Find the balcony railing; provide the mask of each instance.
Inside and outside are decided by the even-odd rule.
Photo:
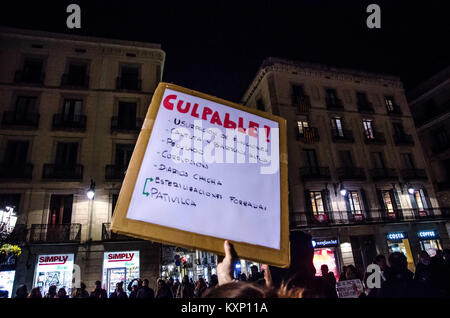
[[[394,139],[395,145],[414,145],[414,142],[412,136],[408,134],[400,133],[402,134],[394,134]]]
[[[300,177],[305,180],[312,179],[330,179],[330,172],[329,167],[304,167],[300,168]]]
[[[42,178],[50,180],[71,181],[78,181],[82,180],[83,176],[83,166],[79,164],[71,165],[44,164]]]
[[[372,134],[368,133],[369,132],[364,132],[363,137],[364,135],[364,140],[366,144],[385,144],[386,142],[385,138],[383,133],[375,131],[372,131]]]
[[[317,128],[311,127],[306,127],[308,128],[303,128],[303,133],[299,133],[301,132],[297,129],[297,140],[298,140],[305,143],[309,143],[318,142],[320,139],[319,132]]]
[[[354,142],[354,139],[353,134],[351,130],[344,130],[332,129],[331,132],[332,136],[332,140],[335,142]]]
[[[82,130],[82,131],[86,129],[86,116],[82,115],[68,116],[64,114],[54,114],[53,119],[52,128],[55,130]]]
[[[337,170],[339,178],[339,179],[344,180],[365,180],[366,176],[363,168],[351,167],[346,167],[342,168],[338,168]]]
[[[140,91],[141,89],[141,80],[137,78],[131,78],[117,77],[116,82],[116,89],[121,90],[131,90]]]
[[[324,227],[344,225],[372,224],[377,223],[391,223],[434,220],[450,220],[450,208],[446,207],[442,208],[433,208],[421,210],[417,209],[399,209],[389,212],[383,209],[374,209],[366,211],[330,211],[324,212],[325,217],[323,217],[319,220],[318,216],[309,211],[295,213],[291,214],[291,228],[309,227],[314,226]]]
[[[427,179],[427,175],[425,170],[423,169],[402,169],[401,172],[402,175],[405,180],[423,180]]]
[[[111,224],[109,223],[102,223],[102,240],[105,241],[122,241],[137,240],[141,240],[136,238],[135,238],[124,235],[121,235],[111,232],[110,227]]]
[[[44,224],[32,224],[30,231],[30,235],[29,240],[32,243],[59,243],[80,242],[81,236],[81,224],[72,223],[74,224],[58,224],[54,225]]]
[[[87,88],[89,87],[90,77],[88,76],[78,77],[80,76],[74,76],[69,73],[65,73],[62,75],[61,82],[61,86],[65,87],[82,88]]]
[[[12,111],[6,111],[3,113],[2,124],[3,128],[36,129],[38,128],[40,115],[39,113],[23,113]]]
[[[362,113],[373,113],[374,111],[372,104],[373,103],[368,102],[364,103],[358,102],[358,111]]]
[[[15,71],[14,82],[19,83],[20,83],[44,84],[45,74],[44,72],[39,73],[35,72],[24,72],[21,70]]]
[[[32,179],[32,176],[33,166],[30,162],[25,164],[14,165],[8,164],[1,164],[0,167],[0,178],[3,179],[23,179],[28,180]]]
[[[334,99],[326,97],[326,103],[327,109],[332,110],[343,110],[344,108],[343,104],[341,99]]]
[[[306,95],[300,96],[293,95],[292,97],[294,105],[297,107],[297,111],[300,113],[307,113],[309,112],[311,108],[310,97]]]
[[[390,109],[387,110],[388,115],[394,115],[401,116],[402,114],[401,108],[398,105],[394,104],[392,108],[392,109],[388,110]]]
[[[397,179],[398,177],[395,169],[389,168],[376,168],[370,170],[371,175],[374,180],[382,180]]]
[[[111,131],[131,132],[134,133],[138,132],[141,128],[143,122],[142,118],[137,118],[133,121],[128,120],[130,121],[121,120],[120,121],[118,117],[112,117],[111,122]]]
[[[125,176],[125,171],[128,168],[122,165],[106,165],[105,170],[105,179],[108,180],[123,180]]]

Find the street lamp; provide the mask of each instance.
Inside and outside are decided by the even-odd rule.
[[[410,185],[408,187],[408,193],[411,194],[411,195],[415,193],[415,189]]]
[[[91,178],[91,182],[90,187],[87,192],[87,196],[89,200],[93,200],[93,199],[95,195],[95,183]]]
[[[342,196],[346,196],[347,194],[347,189],[344,188],[342,184],[341,183],[340,193]]]

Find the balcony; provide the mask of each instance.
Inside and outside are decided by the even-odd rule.
[[[126,167],[122,165],[106,165],[105,170],[105,179],[108,180],[118,180],[122,181],[124,178],[127,167]]]
[[[12,164],[5,165],[7,164],[1,164],[0,167],[0,179],[16,179],[31,180],[32,178],[33,165],[30,163],[25,163],[27,164],[10,165]]]
[[[343,130],[333,129],[331,130],[332,138],[333,142],[354,142],[354,139],[353,134],[351,130]]]
[[[414,209],[398,209],[389,213],[383,209],[375,209],[367,211],[328,211],[323,214],[326,216],[320,219],[309,211],[292,213],[290,222],[291,228],[316,227],[328,227],[348,225],[373,224],[411,222],[416,222],[434,220],[450,220],[450,208],[446,207],[441,208],[433,208],[424,210]]]
[[[2,124],[2,128],[15,129],[37,129],[39,125],[39,121],[40,115],[39,113],[21,113],[13,111],[6,111],[3,113]]]
[[[368,144],[386,144],[386,141],[383,133],[374,131],[372,131],[372,134],[366,132],[363,134],[365,143]]]
[[[357,107],[358,105],[358,112],[363,113],[374,113],[374,109],[373,108],[372,103],[368,102],[363,103],[359,102],[358,101]]]
[[[342,168],[338,168],[337,171],[340,180],[366,180],[366,176],[363,168],[349,167],[346,167]]]
[[[19,70],[15,72],[14,81],[16,83],[20,83],[37,84],[42,85],[44,82],[45,77],[45,73],[41,72],[40,73],[36,72],[25,72],[21,70]]]
[[[143,121],[142,118],[137,118],[134,120],[119,120],[119,118],[115,116],[116,117],[112,117],[111,122],[111,131],[116,132],[134,133],[138,133],[140,130],[142,126]]]
[[[307,113],[309,112],[311,108],[310,97],[306,95],[300,96],[293,95],[292,97],[294,105],[297,107],[297,111],[300,113]]]
[[[326,101],[326,105],[328,110],[344,110],[344,107],[341,99],[337,99],[329,98],[327,96]]]
[[[81,236],[81,224],[72,223],[74,224],[58,224],[54,225],[44,224],[32,224],[30,231],[30,235],[29,240],[30,243],[61,243],[80,242]]]
[[[69,73],[65,73],[62,75],[61,82],[61,86],[67,88],[89,88],[90,77],[88,76],[76,76]]]
[[[87,117],[83,115],[68,116],[64,114],[54,114],[53,118],[52,127],[53,130],[77,130],[84,131],[86,128],[86,121]]]
[[[397,173],[396,173],[395,169],[387,168],[376,168],[370,170],[371,175],[374,180],[389,180],[398,179]]]
[[[297,140],[298,140],[304,143],[309,143],[318,142],[320,139],[319,132],[317,128],[311,127],[306,127],[308,128],[303,128],[303,133],[300,133],[298,129],[297,130]]]
[[[300,169],[300,177],[305,180],[329,179],[330,179],[330,172],[329,167],[303,167],[301,168]]]
[[[83,166],[78,164],[74,165],[66,165],[48,164],[44,164],[43,169],[42,178],[47,180],[70,181],[81,181],[83,177]]]
[[[141,89],[141,80],[137,78],[138,77],[134,78],[117,77],[116,82],[116,89],[121,90],[125,90],[140,91]]]
[[[388,109],[387,112],[388,115],[399,116],[403,115],[401,109],[398,105],[394,104],[392,108],[393,109]]]
[[[408,134],[400,133],[402,134],[394,134],[394,139],[395,145],[408,145],[413,146],[414,144],[414,142],[412,136]]]
[[[121,235],[111,232],[110,227],[111,224],[109,223],[102,223],[102,241],[120,241],[141,240],[136,238],[135,238],[124,235]]]
[[[402,175],[405,180],[425,180],[427,179],[427,175],[425,170],[423,169],[402,169],[401,172]]]

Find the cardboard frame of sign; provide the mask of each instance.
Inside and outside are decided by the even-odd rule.
[[[221,255],[224,254],[223,244],[225,238],[221,238],[210,235],[205,235],[128,218],[127,216],[134,191],[156,119],[166,89],[186,94],[229,107],[276,122],[279,128],[279,155],[280,201],[280,232],[279,249],[271,248],[259,245],[250,244],[234,240],[230,240],[234,247],[239,258],[258,262],[280,267],[288,267],[290,263],[289,238],[288,180],[287,151],[287,124],[285,119],[274,115],[234,103],[209,95],[168,83],[160,83],[157,88],[153,97],[129,164],[120,192],[111,223],[112,232],[165,244],[187,248],[198,249]]]

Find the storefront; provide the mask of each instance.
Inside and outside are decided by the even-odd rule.
[[[74,254],[54,254],[52,255],[39,255],[35,271],[33,287],[39,287],[43,296],[47,293],[50,286],[55,285],[57,289],[64,288],[69,296],[72,292],[73,264],[74,266]]]
[[[127,291],[127,287],[130,281],[136,278],[140,277],[139,251],[126,251],[122,252],[104,252],[102,285],[106,290],[109,295],[115,291],[115,287],[118,282],[124,282],[124,290]]]
[[[339,258],[337,254],[338,240],[337,238],[330,238],[328,239],[313,239],[312,243],[314,250],[314,254],[313,263],[316,270],[316,276],[321,276],[321,265],[327,265],[329,271],[334,273],[337,280],[339,276],[338,270],[339,266]]]
[[[16,255],[7,255],[3,254],[0,257],[0,298],[13,298],[12,293],[15,278],[16,270]]]
[[[417,233],[419,240],[420,248],[422,251],[426,251],[431,257],[435,256],[437,250],[442,250],[442,245],[439,236],[438,232],[435,230],[422,230]]]
[[[407,259],[408,267],[411,271],[415,270],[414,260],[412,254],[410,244],[406,232],[391,232],[386,235],[387,239],[387,243],[389,251],[389,254],[396,252],[403,253]]]

